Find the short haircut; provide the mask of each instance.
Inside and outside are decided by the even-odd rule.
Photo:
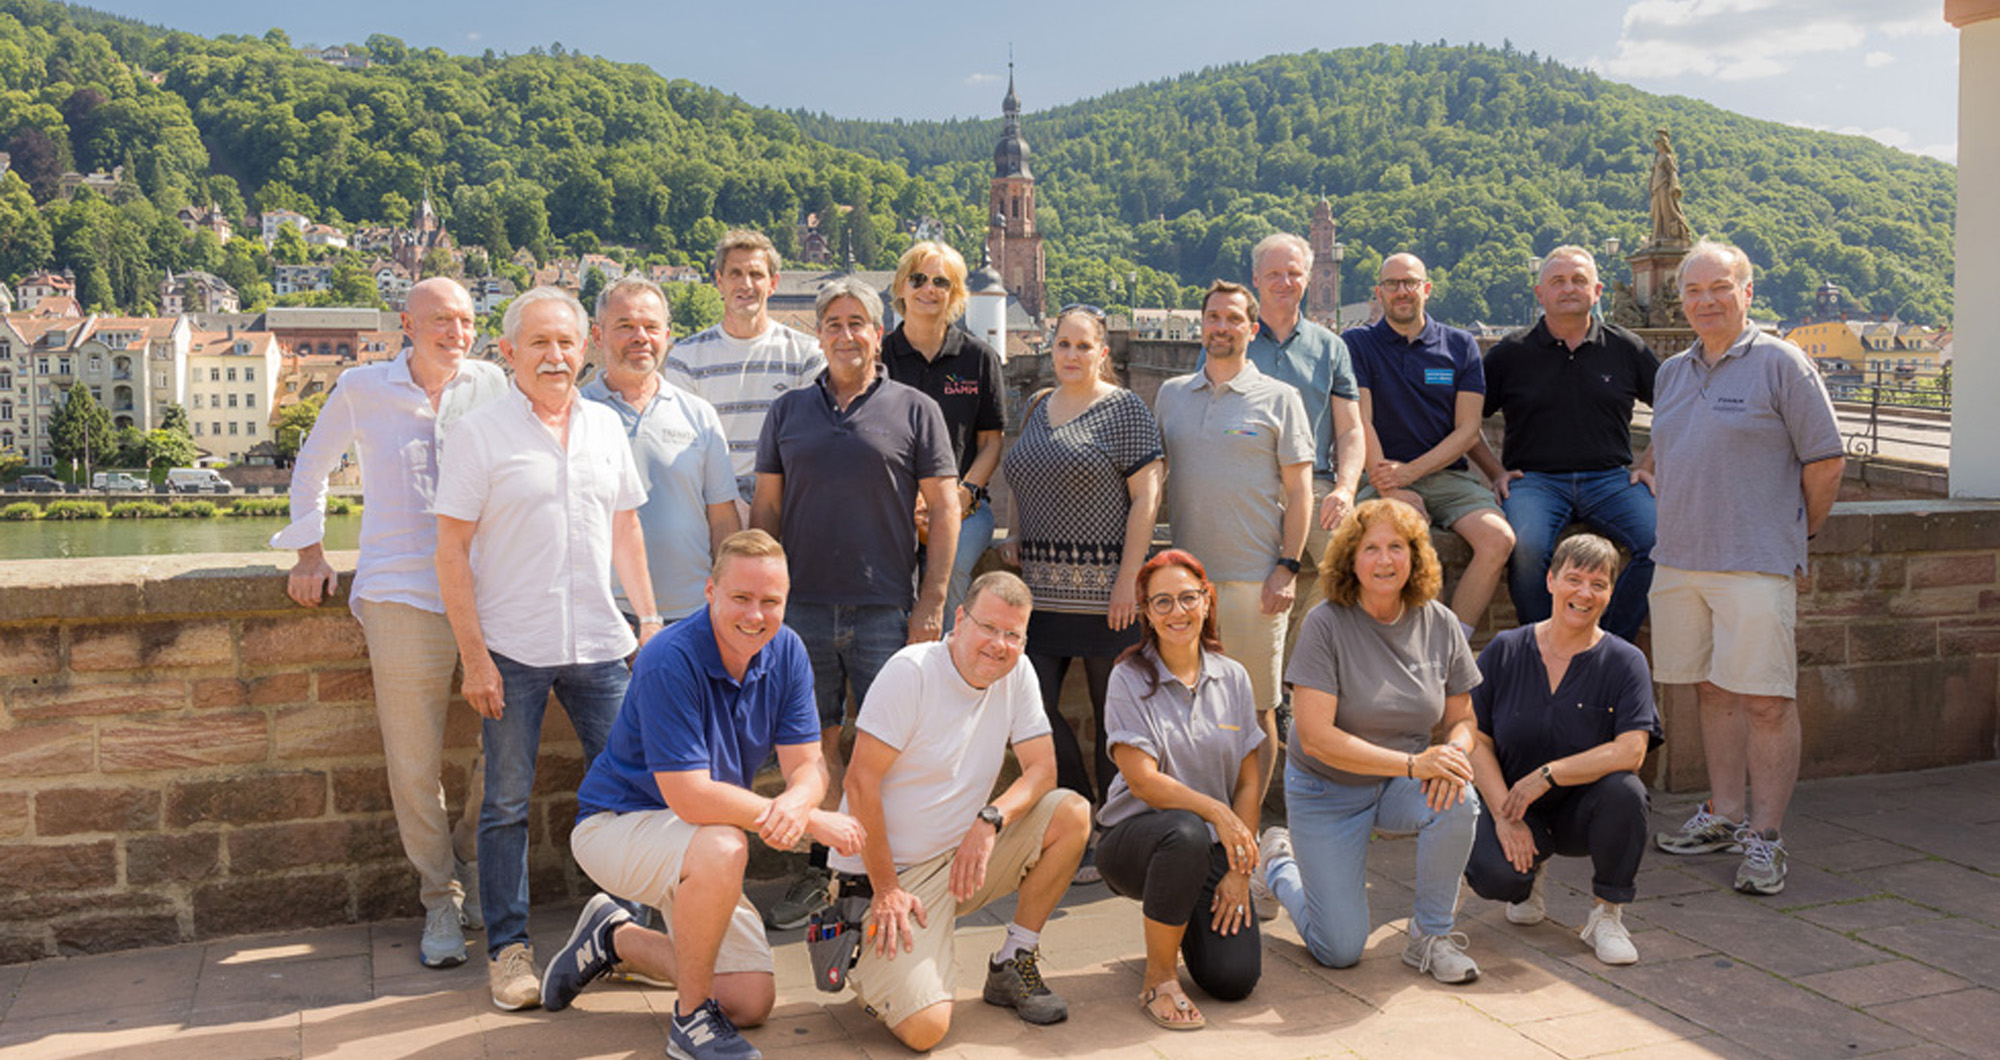
[[[927,241],[916,242],[900,257],[891,285],[894,307],[898,314],[907,316],[906,301],[901,291],[918,264],[928,257],[936,254],[942,262],[942,273],[950,279],[952,285],[946,308],[946,321],[956,320],[964,313],[969,297],[967,286],[968,269],[964,258],[956,249],[941,241]]]
[[[566,306],[577,323],[579,338],[588,339],[590,322],[588,315],[579,301],[567,291],[558,287],[545,285],[532,288],[512,300],[503,315],[502,326],[502,335],[511,345],[518,337],[521,318],[527,307],[542,302],[554,301]]]
[[[713,275],[719,279],[731,252],[746,250],[762,253],[765,257],[769,271],[774,275],[779,274],[781,261],[779,254],[771,240],[761,232],[745,229],[734,229],[726,232],[716,246],[713,268]]]
[[[1261,271],[1263,258],[1272,251],[1281,247],[1293,249],[1302,256],[1306,270],[1310,272],[1316,258],[1308,241],[1294,233],[1279,231],[1266,236],[1255,245],[1251,253],[1253,277]]]
[[[1359,579],[1353,567],[1362,538],[1376,524],[1386,522],[1392,524],[1409,546],[1411,564],[1409,577],[1402,591],[1402,601],[1409,606],[1421,606],[1438,596],[1442,587],[1442,567],[1430,539],[1427,520],[1408,504],[1397,500],[1379,498],[1361,503],[1336,529],[1326,549],[1328,557],[1321,576],[1321,590],[1326,600],[1335,605],[1353,607],[1360,597]]]
[[[815,327],[822,323],[832,302],[844,296],[858,301],[872,324],[879,329],[882,323],[882,308],[880,292],[858,276],[844,275],[828,281],[819,288],[815,301]]]
[[[960,606],[968,614],[981,596],[990,594],[1009,606],[1033,608],[1032,592],[1021,578],[1008,571],[994,570],[981,575],[971,583]]]
[[[1599,271],[1595,258],[1588,249],[1574,244],[1564,244],[1551,249],[1544,257],[1538,270],[1536,279],[1537,285],[1546,278],[1550,264],[1560,258],[1570,257],[1579,258],[1586,262],[1593,277],[1598,277]]]
[[[1617,546],[1604,537],[1590,533],[1575,533],[1561,540],[1554,551],[1549,569],[1551,573],[1559,573],[1569,566],[1588,572],[1602,572],[1615,582],[1619,574],[1621,561]]]
[[[1240,295],[1246,300],[1248,316],[1253,320],[1257,319],[1260,313],[1259,301],[1254,290],[1242,284],[1220,279],[1213,281],[1203,295],[1200,305],[1204,314],[1211,299],[1219,294],[1228,295]]]
[[[1735,245],[1720,241],[1703,240],[1694,244],[1682,260],[1676,275],[1677,285],[1684,276],[1689,263],[1705,257],[1719,258],[1729,269],[1733,279],[1740,285],[1748,285],[1753,279],[1753,266],[1746,253]]]
[[[599,293],[595,301],[594,314],[601,321],[614,297],[631,297],[640,294],[650,294],[658,298],[667,320],[671,322],[671,304],[666,294],[660,286],[642,274],[635,272],[625,275],[605,286]]]
[[[782,563],[786,560],[785,552],[779,542],[766,531],[759,529],[750,529],[735,532],[726,537],[717,548],[716,556],[711,569],[711,578],[719,578],[726,562],[732,558],[759,559],[775,559]]]

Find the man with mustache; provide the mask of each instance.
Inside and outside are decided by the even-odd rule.
[[[660,629],[636,510],[647,497],[616,415],[601,405],[577,398],[574,375],[581,366],[589,322],[581,304],[560,288],[538,287],[514,299],[504,316],[500,349],[513,371],[513,389],[464,418],[445,444],[437,497],[439,586],[463,664],[462,694],[482,716],[487,769],[479,832],[480,878],[486,913],[489,984],[495,1005],[509,1011],[539,1003],[540,987],[528,938],[528,813],[543,718],[551,690],[562,704],[590,762],[601,752],[630,680],[625,659]],[[629,602],[644,617],[636,640],[615,603],[610,579],[614,567]]]
[[[1484,415],[1504,412],[1503,468],[1482,440],[1469,455],[1492,480],[1516,539],[1507,582],[1521,625],[1549,619],[1552,607],[1547,577],[1551,556],[1565,526],[1582,521],[1626,550],[1630,556],[1603,617],[1603,629],[1633,642],[1647,614],[1646,599],[1652,580],[1656,512],[1650,473],[1631,469],[1630,419],[1635,400],[1651,404],[1659,360],[1636,334],[1592,316],[1603,287],[1590,251],[1571,245],[1553,249],[1544,260],[1533,292],[1545,315],[1535,325],[1508,335],[1486,355]]]

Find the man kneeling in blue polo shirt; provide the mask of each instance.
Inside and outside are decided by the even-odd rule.
[[[705,590],[707,607],[654,638],[637,657],[629,690],[605,747],[578,790],[579,818],[570,842],[577,862],[606,892],[588,902],[566,945],[549,963],[542,985],[542,1006],[558,1012],[616,961],[676,984],[678,995],[669,1033],[669,1054],[682,1060],[752,1060],[762,1055],[736,1031],[763,1022],[776,1002],[773,958],[759,914],[741,893],[750,831],[774,848],[788,849],[806,835],[846,855],[860,850],[865,834],[853,817],[819,809],[829,778],[821,754],[811,672],[800,639],[782,624],[790,581],[783,549],[768,534],[752,529],[723,540]],[[751,779],[775,747],[785,790],[770,800],[750,791]],[[667,925],[665,933],[640,927],[610,894],[660,909]]]

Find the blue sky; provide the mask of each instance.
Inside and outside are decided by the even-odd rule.
[[[776,0],[728,4],[488,1],[479,5],[352,0],[336,4],[274,5],[265,0],[90,0],[93,7],[206,35],[284,29],[296,44],[360,42],[374,32],[457,53],[518,52],[551,42],[720,88],[757,105],[822,111],[844,117],[925,119],[996,114],[1011,44],[1023,105],[1030,111],[1177,74],[1278,53],[1408,41],[1511,43],[1649,91],[1691,96],[1755,117],[1870,136],[1899,148],[1953,160],[1956,152],[1957,34],[1942,18],[1943,0],[1427,0],[1384,0],[1358,5],[1292,0],[1250,0],[1222,5],[1174,0],[1097,4],[1048,0],[837,5]]]

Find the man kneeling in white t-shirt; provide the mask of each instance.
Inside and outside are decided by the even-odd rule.
[[[1013,1008],[1028,1023],[1051,1024],[1067,1018],[1067,1004],[1042,981],[1037,962],[1040,931],[1067,889],[1083,853],[1089,829],[1089,803],[1076,793],[1056,789],[1053,743],[1034,673],[1020,661],[1033,600],[1026,586],[1012,574],[994,571],[974,581],[945,641],[913,644],[896,653],[879,673],[860,709],[842,809],[859,820],[868,835],[860,856],[836,855],[831,861],[842,894],[872,893],[865,944],[849,980],[865,1008],[912,1049],[929,1050],[947,1034],[952,1013],[953,921],[1018,890],[1017,911],[999,951],[989,960],[984,1000]],[[1010,743],[1021,766],[1020,777],[989,802]]]

